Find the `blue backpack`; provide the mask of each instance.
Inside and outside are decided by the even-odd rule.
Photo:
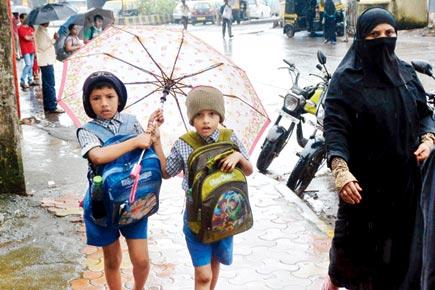
[[[96,220],[92,218],[95,223],[102,226],[106,226],[110,224],[124,226],[136,222],[157,212],[159,205],[159,194],[162,178],[159,158],[151,147],[145,151],[141,161],[141,168],[135,196],[131,195],[134,185],[134,181],[130,176],[131,171],[140,158],[142,150],[138,149],[129,152],[123,155],[116,160],[98,167],[94,170],[90,170],[88,174],[89,186],[88,193],[90,198],[92,178],[95,175],[101,175],[103,179],[104,197],[104,203],[107,215],[106,221]],[[103,143],[103,147],[123,142],[131,138],[136,136],[136,134],[132,134],[136,120],[134,116],[126,114],[122,114],[123,122],[119,128],[119,132],[115,135],[109,130],[105,128],[93,121],[86,124],[83,127],[97,136]],[[88,206],[92,205],[89,201]]]

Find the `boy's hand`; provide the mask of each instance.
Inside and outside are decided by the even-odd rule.
[[[148,127],[149,127],[155,123],[156,126],[159,127],[164,123],[164,119],[163,112],[161,109],[158,109],[152,113],[149,118],[148,123]]]
[[[234,152],[221,160],[219,164],[220,164],[220,170],[227,173],[233,171],[235,167],[243,157],[243,155],[239,152]]]
[[[148,127],[147,131],[150,131],[151,133],[151,139],[154,144],[156,144],[160,143],[160,132],[159,127],[157,127],[153,125],[152,125]]]
[[[146,149],[150,147],[152,143],[151,135],[151,131],[148,130],[143,133],[135,137],[136,138],[137,146],[138,148],[142,149]]]

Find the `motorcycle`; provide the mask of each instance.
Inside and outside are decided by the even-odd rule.
[[[303,197],[304,192],[314,177],[319,168],[326,159],[326,146],[324,136],[317,133],[319,131],[323,131],[323,124],[324,110],[323,105],[326,94],[326,90],[323,96],[323,98],[319,103],[319,107],[317,111],[317,128],[309,138],[307,143],[299,157],[300,157],[292,171],[287,182],[287,186],[296,193],[299,197]],[[416,71],[427,75],[435,79],[433,74],[431,65],[422,61],[413,61],[412,64]],[[428,102],[433,108],[435,94],[426,93],[428,98]]]
[[[274,124],[269,131],[266,138],[261,147],[261,151],[257,160],[256,166],[261,173],[265,173],[273,160],[278,156],[289,140],[296,125],[296,130],[297,142],[299,146],[304,147],[308,141],[303,135],[302,125],[305,121],[303,114],[308,113],[316,115],[317,105],[321,97],[324,93],[330,78],[330,76],[325,66],[326,60],[326,56],[319,50],[316,55],[319,62],[316,66],[325,76],[319,76],[315,74],[309,74],[315,76],[320,77],[322,81],[314,85],[307,86],[301,89],[298,84],[300,75],[299,71],[293,63],[283,60],[288,65],[279,69],[287,69],[292,79],[292,86],[283,99],[283,105],[280,111],[279,115]],[[281,123],[284,119],[289,121],[288,126],[283,126]]]
[[[318,170],[324,162],[326,155],[326,149],[325,140],[323,136],[324,101],[326,96],[329,83],[331,77],[324,66],[325,70],[324,76],[319,76],[325,85],[325,88],[317,105],[316,112],[316,118],[315,129],[308,139],[301,153],[298,154],[299,158],[288,179],[287,186],[300,197],[302,197],[305,190],[308,186]]]

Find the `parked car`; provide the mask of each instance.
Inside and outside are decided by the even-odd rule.
[[[256,19],[270,17],[271,15],[271,9],[268,5],[267,7],[265,0],[247,0],[247,16],[249,19],[256,18]]]
[[[115,16],[119,17],[138,16],[139,14],[139,2],[136,0],[108,0],[110,1],[106,1],[102,8],[108,10],[112,10]]]
[[[191,21],[192,25],[194,25],[198,22],[201,22],[205,24],[208,22],[215,23],[217,18],[217,12],[212,2],[206,1],[196,1],[192,3],[190,22]]]

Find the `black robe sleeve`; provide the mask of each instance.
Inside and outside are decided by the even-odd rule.
[[[325,130],[324,133],[327,149],[327,154],[328,166],[330,167],[333,157],[339,157],[343,159],[348,163],[350,158],[349,147],[349,135],[352,130],[352,126],[349,106],[344,100],[343,95],[343,90],[342,90],[338,79],[333,79],[325,100],[325,113],[324,126]]]

